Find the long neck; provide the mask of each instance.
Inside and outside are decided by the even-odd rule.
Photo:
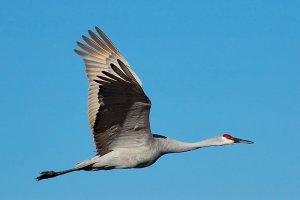
[[[161,144],[161,151],[164,153],[176,153],[189,151],[204,147],[225,145],[221,143],[220,142],[220,141],[215,138],[212,138],[204,140],[199,142],[189,143],[179,141],[169,138],[161,139],[163,138],[158,138],[158,139]]]

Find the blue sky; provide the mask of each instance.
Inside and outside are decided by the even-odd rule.
[[[1,160],[0,199],[13,200],[22,199],[126,199],[246,199],[300,199],[300,193],[300,133],[300,26],[299,1],[169,1],[12,1],[3,1],[0,10],[0,41],[1,45],[0,76],[1,103],[0,107],[1,139],[0,152]],[[202,149],[197,151],[163,157],[154,165],[145,169],[90,172],[79,172],[40,182],[33,180],[41,170],[60,170],[72,168],[76,163],[94,156],[94,146],[88,125],[87,110],[87,81],[82,60],[72,52],[79,38],[96,25],[101,27],[124,55],[143,82],[144,90],[152,101],[151,126],[153,132],[185,141],[197,141],[226,132],[238,137],[255,141],[255,145],[240,145]]]

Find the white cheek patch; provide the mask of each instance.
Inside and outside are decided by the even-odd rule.
[[[225,138],[227,137],[222,137],[222,139],[225,145],[226,144],[233,144],[234,142],[235,141]]]

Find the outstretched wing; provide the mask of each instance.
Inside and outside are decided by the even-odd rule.
[[[89,30],[90,40],[88,37],[82,36],[87,45],[77,42],[78,46],[84,51],[74,50],[78,55],[83,56],[86,67],[86,71],[89,81],[89,88],[88,107],[90,127],[93,133],[98,155],[103,155],[117,148],[137,147],[143,145],[151,140],[152,136],[149,123],[149,117],[151,102],[145,94],[141,86],[141,81],[133,71],[126,60],[103,32],[97,26],[96,29],[98,35]]]

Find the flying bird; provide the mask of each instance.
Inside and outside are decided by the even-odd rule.
[[[35,180],[47,179],[79,170],[90,171],[119,169],[138,168],[142,168],[150,166],[154,163],[163,155],[171,153],[177,153],[189,151],[205,147],[228,145],[241,143],[246,144],[252,144],[253,142],[237,138],[228,134],[224,134],[198,142],[190,143],[182,142],[162,135],[152,134],[150,127],[149,118],[151,102],[143,90],[141,81],[132,69],[126,60],[102,30],[95,26],[96,32],[88,31],[90,37],[82,36],[85,43],[77,42],[81,50],[73,50],[80,56],[84,57],[86,72],[89,81],[88,104],[88,114],[90,127],[96,148],[96,156],[92,158],[77,164],[74,168],[62,171],[43,171]]]

